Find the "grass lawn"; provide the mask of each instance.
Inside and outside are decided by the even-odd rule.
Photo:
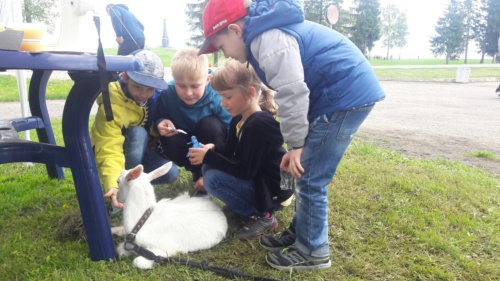
[[[440,160],[419,160],[363,143],[354,141],[348,150],[329,189],[329,227],[332,268],[320,271],[285,272],[271,269],[264,261],[266,251],[259,246],[257,241],[242,242],[231,237],[232,229],[228,238],[210,250],[187,254],[181,257],[196,261],[207,260],[211,266],[240,269],[247,274],[285,280],[500,280],[500,182],[488,173],[456,163]],[[113,262],[94,262],[90,260],[87,242],[58,235],[59,222],[65,215],[78,212],[79,208],[70,171],[65,169],[66,179],[61,181],[47,179],[44,165],[36,164],[32,167],[20,163],[0,165],[0,272],[1,280],[227,280],[211,272],[176,265],[158,266],[152,270],[142,271],[133,267],[129,257]],[[173,184],[156,187],[159,197],[171,197],[190,187],[188,173],[182,173],[180,179]],[[277,213],[281,231],[290,221],[293,214],[291,207]],[[61,121],[52,120],[57,143],[62,144]],[[113,218],[113,223],[119,223],[119,219]]]
[[[445,160],[420,160],[354,140],[338,168],[337,175],[329,186],[329,231],[332,268],[320,271],[285,272],[272,269],[264,262],[266,251],[259,246],[258,241],[242,242],[232,237],[235,227],[230,228],[228,237],[212,249],[188,254],[181,257],[196,261],[207,260],[212,267],[238,268],[247,274],[285,280],[500,280],[500,180],[483,171]],[[70,214],[78,213],[79,207],[70,170],[65,168],[66,179],[60,181],[48,179],[44,165],[37,164],[33,166],[18,163],[0,165],[0,280],[227,280],[211,272],[176,265],[158,266],[152,270],[142,271],[133,267],[129,257],[113,262],[93,262],[89,257],[88,245],[84,239],[72,239],[59,233],[61,219]],[[455,78],[456,69],[376,69],[378,77],[432,77]],[[190,175],[184,171],[174,184],[157,186],[157,197],[172,197],[190,188]],[[15,77],[0,74],[0,101],[17,101],[18,97]],[[47,99],[64,99],[73,81],[50,79]],[[294,212],[290,207],[277,214],[281,230],[288,225]],[[490,77],[497,70],[486,66],[472,69],[471,76]],[[58,144],[63,145],[60,120],[52,120],[55,136]],[[162,49],[165,53],[157,51],[167,65],[173,53],[172,49]],[[120,224],[120,218],[110,217],[112,224]],[[482,152],[478,157],[497,157]],[[117,50],[105,50],[109,54],[115,54]],[[31,139],[37,140],[32,131]]]

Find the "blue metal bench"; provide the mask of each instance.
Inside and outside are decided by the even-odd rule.
[[[46,164],[49,177],[61,179],[64,177],[62,167],[69,167],[72,173],[92,260],[107,260],[116,258],[116,253],[111,232],[107,213],[88,132],[89,117],[92,106],[100,91],[99,75],[96,56],[88,54],[64,53],[52,53],[48,52],[34,53],[0,50],[0,71],[11,69],[25,69],[33,71],[29,87],[28,99],[32,117],[0,121],[0,164],[16,162],[33,162]],[[62,123],[62,129],[65,146],[58,146],[55,141],[45,99],[45,92],[48,81],[53,70],[67,71],[74,83],[68,95],[63,112]],[[142,64],[130,56],[106,56],[106,68],[110,75],[119,71],[142,69]],[[37,130],[38,142],[22,140],[17,137],[17,131]]]

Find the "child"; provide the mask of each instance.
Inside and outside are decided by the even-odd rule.
[[[273,212],[281,209],[290,202],[295,190],[291,187],[281,190],[280,185],[280,163],[285,151],[278,123],[274,117],[275,110],[270,91],[264,87],[252,68],[235,60],[227,62],[223,67],[215,71],[212,85],[219,93],[222,99],[222,106],[227,109],[233,117],[230,124],[227,141],[225,145],[202,144],[202,148],[190,148],[190,161],[195,165],[203,164],[203,172],[205,188],[209,194],[221,200],[233,212],[248,219],[244,227],[235,234],[241,240],[248,240],[258,238],[266,231],[276,228],[278,224]],[[262,99],[259,107],[259,95]]]
[[[119,80],[109,84],[109,91],[114,120],[107,122],[101,95],[96,99],[99,106],[94,122],[90,131],[90,136],[93,146],[99,177],[105,191],[105,198],[110,198],[114,208],[123,209],[123,204],[118,202],[116,197],[118,192],[117,180],[124,169],[130,169],[142,163],[147,173],[170,161],[147,146],[153,137],[148,134],[153,121],[151,117],[154,114],[159,93],[156,89],[166,89],[166,83],[163,78],[164,74],[164,68],[161,60],[154,52],[147,50],[137,50],[132,53],[144,66],[144,71],[128,71],[121,73]],[[168,173],[154,181],[155,184],[172,182],[177,178],[179,170],[174,164]]]
[[[195,166],[191,164],[187,155],[192,136],[196,136],[199,142],[206,143],[223,144],[226,136],[226,132],[231,116],[220,104],[221,99],[217,92],[210,85],[209,65],[207,55],[198,55],[196,49],[189,48],[178,51],[172,58],[171,65],[173,80],[169,82],[166,90],[162,92],[156,117],[155,127],[160,135],[160,149],[166,157],[192,173],[194,187],[199,195],[204,194],[203,181],[201,174],[201,166]],[[186,134],[171,131],[177,129],[183,130]]]
[[[282,169],[291,173],[297,180],[296,212],[289,228],[278,235],[261,237],[261,246],[271,250],[265,259],[273,267],[285,270],[326,268],[331,266],[328,239],[328,198],[327,185],[331,182],[340,161],[358,128],[371,111],[375,103],[383,99],[385,95],[369,63],[356,46],[347,38],[335,31],[324,26],[304,20],[304,14],[300,0],[210,0],[205,9],[203,16],[204,35],[206,39],[199,53],[209,53],[221,49],[226,57],[231,57],[241,62],[249,62],[254,68],[262,81],[276,91],[275,100],[278,106],[278,116],[281,121],[281,131],[288,149],[281,162]]]

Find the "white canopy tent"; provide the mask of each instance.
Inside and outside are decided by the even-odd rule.
[[[59,34],[58,38],[49,51],[68,52],[80,52],[95,53],[97,49],[97,33],[81,32],[90,28],[94,28],[93,16],[95,15],[95,0],[75,0],[71,1],[65,0],[60,0],[61,17],[59,25],[55,30],[59,30]],[[22,0],[0,0],[0,23],[1,27],[8,28],[17,24],[22,23]],[[30,116],[28,104],[27,91],[26,75],[24,70],[18,70],[16,74],[20,100],[22,117]],[[24,132],[24,139],[29,140],[29,133]]]

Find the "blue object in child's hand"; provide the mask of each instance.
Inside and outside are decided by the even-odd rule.
[[[201,148],[201,146],[198,141],[196,137],[194,136],[191,137],[191,142],[188,142],[188,145],[191,144],[191,147],[194,148]],[[189,151],[186,156],[187,157],[189,157]]]
[[[187,144],[192,144],[192,147],[195,148],[201,148],[201,146],[198,141],[196,137],[194,136],[191,137],[191,142],[190,142]]]

